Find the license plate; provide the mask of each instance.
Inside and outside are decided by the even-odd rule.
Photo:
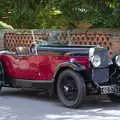
[[[101,94],[109,94],[118,92],[116,85],[113,85],[109,86],[103,86],[99,87],[101,88]]]

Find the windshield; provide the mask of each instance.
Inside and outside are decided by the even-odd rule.
[[[50,41],[40,40],[38,42],[37,40],[37,45],[38,47],[42,47],[46,46],[44,47],[49,46],[57,46],[58,47],[62,46],[66,46],[68,45],[57,41]]]

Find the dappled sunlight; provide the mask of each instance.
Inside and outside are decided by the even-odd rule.
[[[12,108],[9,108],[11,107],[4,105],[6,106],[0,106],[0,120],[16,120],[17,119],[17,115],[14,113],[13,112]]]
[[[79,112],[76,112],[76,109],[74,112],[69,112],[69,113],[67,112],[59,114],[49,114],[45,116],[43,118],[45,117],[45,119],[53,120],[57,120],[61,119],[66,120],[82,120],[80,119],[85,120],[103,120],[101,119],[106,120],[118,120],[120,116],[120,111],[118,110],[112,110],[110,107],[110,110],[105,109],[107,110],[103,109],[105,108],[97,108],[99,109],[95,108],[97,109],[85,110],[77,110]]]
[[[105,111],[101,111],[98,113],[105,114],[112,115],[120,117],[120,110],[111,110],[113,109]]]
[[[113,103],[105,96],[93,96],[87,97],[85,103],[78,109],[73,109],[64,107],[58,100],[50,97],[41,95],[42,94],[37,95],[35,91],[29,91],[25,90],[13,89],[4,88],[0,98],[0,120],[119,120],[120,116],[120,104],[118,103]]]

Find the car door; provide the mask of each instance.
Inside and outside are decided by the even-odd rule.
[[[32,54],[17,54],[16,58],[18,63],[17,64],[16,77],[22,79],[32,80],[36,79],[37,73],[37,69],[38,71],[37,67],[37,63],[36,65],[37,58],[36,60],[37,56],[38,55]]]
[[[36,60],[37,72],[37,79],[42,80],[51,80],[52,76],[52,66],[51,68],[52,64],[51,61],[51,57],[46,55],[38,55],[36,58],[37,62]]]
[[[37,69],[36,64],[36,58],[37,57],[33,56],[24,57],[26,56],[22,57],[18,57],[19,63],[18,63],[17,78],[28,79],[30,79],[31,80],[36,78]]]

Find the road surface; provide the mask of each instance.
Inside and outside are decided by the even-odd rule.
[[[119,120],[120,118],[120,103],[113,103],[105,97],[91,97],[87,98],[84,104],[78,109],[72,109],[66,108],[60,103],[58,99],[51,97],[46,96],[48,95],[42,95],[33,91],[28,91],[17,89],[3,88],[0,97],[0,120]]]

